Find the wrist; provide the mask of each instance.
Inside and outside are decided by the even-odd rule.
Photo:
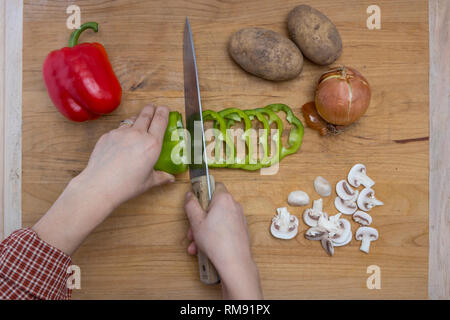
[[[96,207],[96,209],[100,211],[100,213],[104,213],[107,215],[110,213],[121,204],[117,197],[113,197],[110,195],[96,183],[96,179],[91,177],[83,170],[80,174],[72,179],[67,186],[63,194],[63,196],[66,192],[84,202],[87,202]]]
[[[111,203],[100,198],[94,190],[90,189],[88,185],[84,184],[82,179],[76,176],[67,186],[63,192],[46,214],[33,226],[39,237],[51,245],[61,250],[67,254],[71,255],[87,236],[113,211],[114,207]]]
[[[260,285],[259,272],[256,264],[250,256],[249,258],[223,265],[218,270],[224,290],[227,294],[227,299],[248,299],[252,300],[257,299],[263,299]]]

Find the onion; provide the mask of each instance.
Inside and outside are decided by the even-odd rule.
[[[317,111],[323,119],[332,124],[344,126],[351,124],[360,118],[366,111],[370,102],[371,92],[370,87],[366,79],[356,70],[349,67],[342,66],[337,68],[331,69],[322,75],[319,80],[315,96],[315,103]]]

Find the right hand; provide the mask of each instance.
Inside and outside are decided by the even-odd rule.
[[[191,227],[188,233],[188,238],[191,242],[188,248],[190,254],[195,255],[200,250],[206,254],[216,268],[222,280],[225,298],[232,299],[261,299],[262,295],[259,280],[258,270],[253,260],[250,248],[250,239],[246,220],[241,205],[235,201],[222,183],[216,183],[213,197],[206,213],[192,192],[186,193],[185,208]]]

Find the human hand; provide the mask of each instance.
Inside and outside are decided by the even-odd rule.
[[[78,176],[73,179],[50,209],[33,227],[41,239],[67,253],[72,254],[89,234],[119,205],[129,199],[142,193],[151,187],[175,180],[173,176],[164,172],[156,171],[152,168],[157,161],[161,150],[164,133],[168,122],[168,108],[150,105],[144,108],[132,124],[123,125],[102,136],[97,143],[92,153],[87,166]]]
[[[133,124],[126,124],[103,135],[98,141],[91,155],[87,166],[77,179],[94,191],[97,197],[101,196],[116,206],[144,192],[152,187],[161,185],[168,182],[172,182],[176,179],[166,172],[156,171],[153,168],[159,157],[168,120],[169,110],[165,107],[157,107],[151,104],[142,109],[138,117],[134,117],[130,122],[135,120]]]
[[[213,197],[206,213],[192,192],[186,193],[185,208],[191,227],[188,232],[188,238],[191,242],[188,248],[188,253],[195,256],[199,250],[205,253],[216,268],[222,280],[224,297],[230,299],[261,299],[262,295],[257,267],[253,260],[250,248],[250,239],[246,220],[241,205],[234,200],[223,184],[216,183]]]

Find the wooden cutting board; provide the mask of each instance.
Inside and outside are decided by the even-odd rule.
[[[289,11],[298,4],[307,3],[322,11],[337,25],[343,40],[343,54],[336,63],[352,66],[364,74],[372,87],[372,101],[366,115],[341,136],[321,137],[307,127],[300,152],[284,159],[276,176],[263,176],[258,173],[235,170],[212,170],[217,181],[222,181],[243,207],[248,221],[254,257],[259,267],[265,297],[271,299],[338,298],[427,298],[428,260],[428,6],[426,1],[377,1],[382,17],[380,30],[369,30],[366,25],[368,1],[210,1],[136,1],[117,0],[113,1],[78,1],[82,22],[97,21],[100,25],[100,33],[85,32],[80,40],[85,42],[98,41],[105,45],[124,91],[122,103],[117,112],[90,123],[71,123],[61,116],[52,105],[42,81],[41,66],[48,53],[67,44],[70,32],[66,27],[66,8],[70,3],[62,1],[25,1],[23,39],[23,224],[30,227],[45,213],[71,179],[83,169],[98,138],[151,101],[184,113],[182,61],[182,39],[185,17],[189,15],[194,36],[204,108],[217,110],[229,107],[254,108],[277,102],[289,104],[302,121],[300,106],[312,99],[317,78],[327,69],[306,61],[302,74],[295,80],[280,83],[265,81],[245,73],[228,56],[226,48],[229,36],[240,28],[254,26],[269,28],[287,36],[286,18]],[[186,253],[188,223],[182,207],[184,194],[190,186],[187,174],[181,174],[173,185],[152,190],[121,206],[92,234],[72,258],[81,269],[81,290],[74,290],[73,298],[105,298],[208,299],[221,297],[220,288],[203,286],[198,279],[197,260]],[[360,242],[353,240],[348,246],[337,248],[334,257],[328,257],[317,242],[306,240],[303,235],[307,228],[301,221],[299,235],[291,241],[275,240],[269,233],[270,222],[277,207],[287,206],[287,197],[290,191],[300,189],[308,192],[313,199],[320,197],[313,191],[313,179],[320,174],[334,184],[345,177],[354,163],[364,163],[375,182],[376,196],[386,204],[372,210],[373,226],[380,231],[380,239],[373,243],[369,256],[359,251]],[[375,264],[381,268],[381,290],[370,290],[366,287],[367,267]],[[337,213],[328,197],[323,206],[330,214]],[[304,208],[289,207],[290,212],[300,217]],[[353,232],[358,227],[352,222]]]

